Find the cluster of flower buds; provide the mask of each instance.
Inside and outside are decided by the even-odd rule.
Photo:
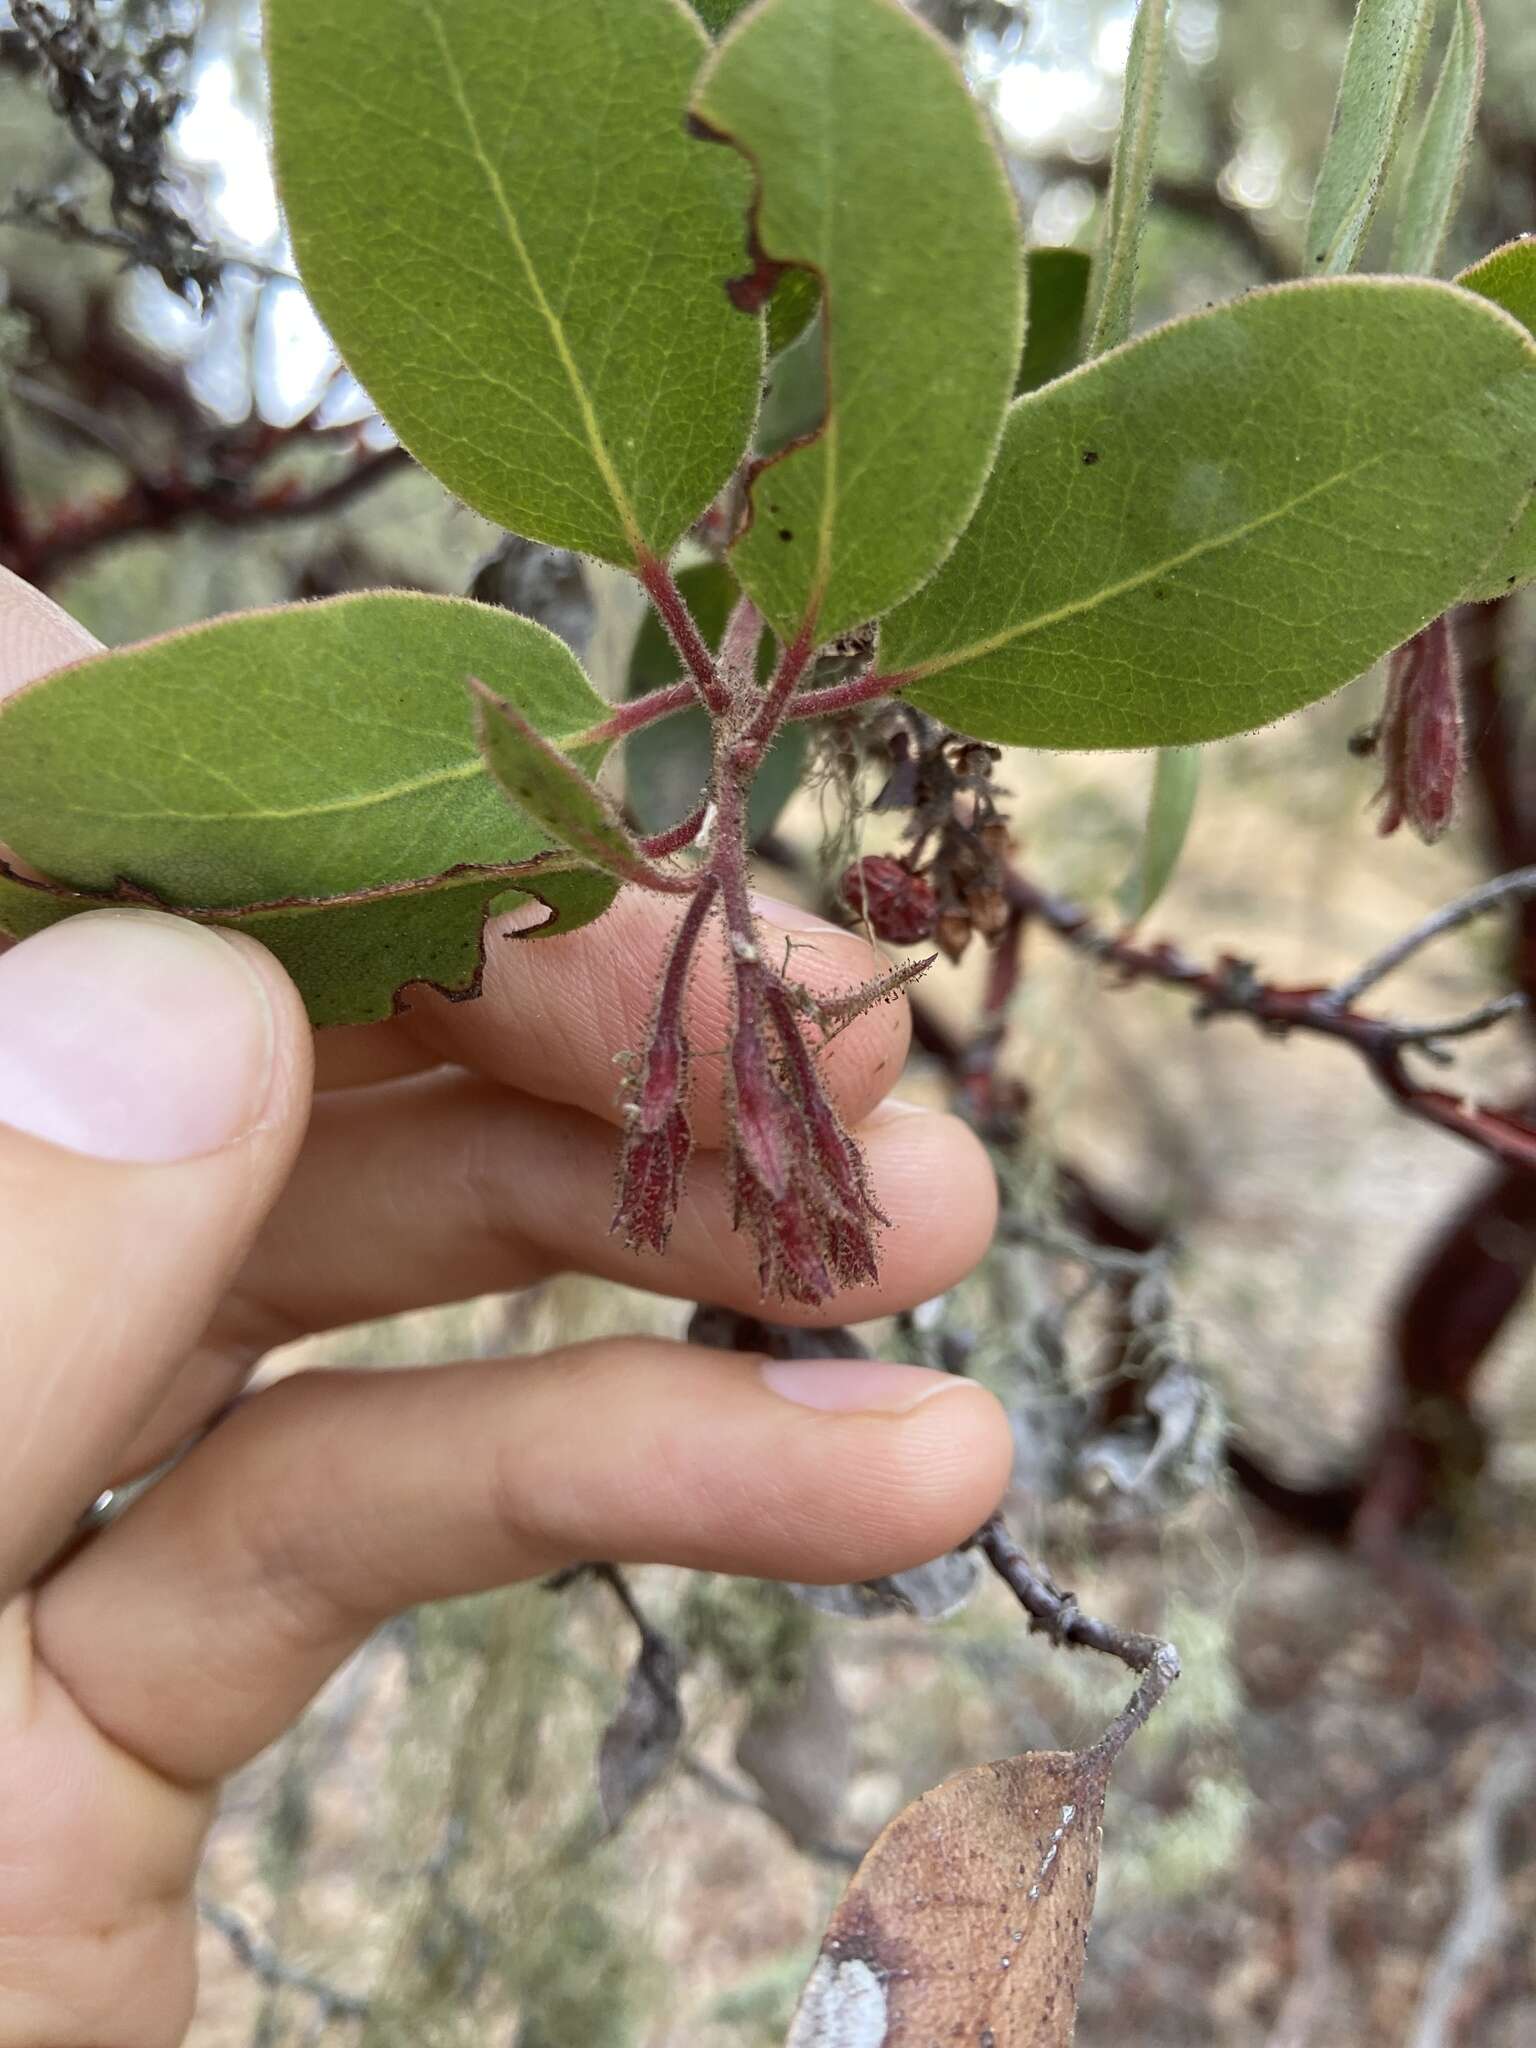
[[[730,1178],[736,1226],[748,1229],[757,1245],[763,1292],[815,1305],[840,1288],[872,1282],[878,1274],[874,1227],[887,1221],[872,1198],[863,1158],[827,1096],[790,987],[760,962],[737,962],[737,1018],[729,1068]]]
[[[886,1222],[872,1196],[862,1155],[827,1094],[807,1028],[830,1031],[864,1008],[894,995],[925,963],[907,965],[848,995],[821,1003],[764,959],[758,947],[735,934],[727,956],[735,986],[734,1016],[726,1074],[727,1166],[736,1226],[754,1237],[764,1294],[816,1305],[840,1289],[872,1282],[877,1276],[876,1228]],[[688,1118],[689,1048],[682,1022],[683,999],[697,941],[716,903],[713,891],[699,891],[678,930],[646,1044],[628,1083],[614,1225],[633,1249],[664,1250],[670,1233],[693,1143]]]

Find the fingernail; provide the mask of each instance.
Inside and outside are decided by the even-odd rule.
[[[157,913],[125,910],[87,914],[59,923],[0,957],[0,1123],[101,1160],[160,1164],[208,1153],[244,1134],[263,1113],[270,1090],[275,1040],[272,1008],[262,979],[237,948],[209,929]]]
[[[919,1367],[871,1360],[830,1359],[803,1361],[765,1361],[758,1367],[762,1381],[773,1392],[800,1406],[835,1413],[904,1413],[934,1396],[969,1383],[960,1377]]]
[[[776,898],[753,893],[752,906],[756,914],[764,923],[789,932],[816,932],[824,934],[838,929],[826,920],[801,906]]]

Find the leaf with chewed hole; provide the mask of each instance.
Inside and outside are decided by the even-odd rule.
[[[481,929],[487,911],[533,893],[553,904],[562,932],[598,913],[614,893],[605,878],[569,874],[578,864],[533,821],[511,809],[477,752],[465,686],[470,674],[486,678],[557,743],[590,728],[606,709],[565,645],[533,622],[469,602],[394,591],[224,617],[150,642],[94,656],[31,683],[0,706],[0,811],[11,848],[64,891],[45,906],[10,890],[1,918],[42,918],[111,901],[142,900],[254,927],[292,967],[318,1022],[348,1022],[388,1014],[397,991],[419,979],[465,994],[478,983]],[[586,745],[573,755],[583,772],[596,771],[603,749]]]
[[[1511,529],[1536,473],[1536,345],[1516,321],[1467,290],[1428,280],[1343,279],[1274,286],[1157,329],[1016,402],[977,515],[936,577],[882,622],[877,665],[920,708],[977,739],[1035,746],[1082,748],[1185,745],[1256,727],[1336,690],[1459,598]]]
[[[208,909],[170,905],[140,888],[87,892],[22,877],[0,862],[0,932],[21,939],[75,914],[127,905],[164,908],[202,923],[249,934],[277,956],[299,989],[312,1023],[319,1027],[380,1021],[408,1006],[412,987],[425,986],[456,1000],[479,994],[488,940],[563,935],[595,919],[609,907],[618,886],[608,876],[572,862],[562,849],[504,869],[472,866],[416,881],[331,897]],[[520,911],[515,927],[499,935],[487,920]],[[525,925],[524,915],[541,908],[544,916]]]
[[[1457,276],[1455,282],[1500,306],[1536,336],[1536,235],[1526,235],[1499,248]],[[1505,595],[1536,577],[1536,470],[1532,470],[1532,490],[1521,515],[1492,559],[1484,565],[1475,584],[1462,594],[1467,601],[1488,601]]]
[[[277,175],[304,285],[347,363],[410,451],[477,511],[518,534],[632,566],[644,550],[664,555],[730,476],[744,450],[758,398],[762,327],[733,309],[723,287],[740,262],[740,223],[751,180],[725,152],[704,150],[684,132],[682,113],[709,37],[679,0],[280,0],[266,0]]]
[[[786,643],[808,624],[819,643],[873,617],[917,587],[946,554],[974,507],[997,442],[1018,363],[1024,281],[1018,222],[1002,159],[949,51],[895,0],[762,0],[730,30],[702,71],[692,104],[699,126],[744,153],[759,180],[752,214],[753,270],[734,287],[738,304],[761,304],[788,266],[810,267],[822,280],[827,366],[825,425],[760,468],[751,487],[751,521],[730,552],[735,575]]]
[[[1039,1752],[963,1772],[923,1796],[890,1823],[870,1849],[834,1914],[788,2035],[787,2048],[878,2048],[897,2043],[961,2042],[975,2048],[1067,2048],[1072,2040],[1099,1862],[1101,1819],[1111,1759],[1101,1745],[1081,1753]]]

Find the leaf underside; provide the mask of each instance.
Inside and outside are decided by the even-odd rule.
[[[1356,268],[1400,142],[1422,68],[1435,0],[1359,0],[1345,57],[1330,134],[1313,195],[1305,241],[1309,271],[1324,278]]]
[[[589,868],[564,865],[564,854],[552,854],[508,870],[471,868],[355,896],[208,910],[172,906],[137,888],[85,893],[22,879],[0,861],[0,931],[20,940],[72,915],[127,905],[171,909],[200,923],[246,933],[274,953],[297,985],[312,1023],[319,1027],[380,1021],[409,1006],[409,990],[421,985],[457,1001],[479,995],[485,963],[488,919],[538,902],[550,913],[545,921],[515,934],[519,939],[566,934],[601,915],[613,900],[617,884]]]
[[[1513,322],[1448,284],[1368,279],[1276,286],[1146,335],[1015,404],[978,514],[935,579],[883,623],[878,664],[915,704],[978,738],[1035,746],[1085,748],[1189,744],[1256,727],[1333,691],[1458,599],[1506,536],[1536,472],[1536,350]]]
[[[917,586],[953,544],[981,489],[1018,366],[1023,288],[1019,225],[1001,160],[950,53],[894,0],[764,0],[729,33],[701,75],[692,106],[699,121],[750,159],[760,185],[753,210],[755,275],[765,290],[782,265],[810,266],[822,279],[828,398],[822,431],[768,463],[752,484],[750,525],[731,550],[733,571],[785,642],[809,619],[820,641],[874,616]]]
[[[733,309],[723,287],[740,265],[740,225],[751,183],[741,163],[686,136],[680,115],[709,38],[681,0],[528,0],[499,9],[436,0],[266,0],[278,178],[305,286],[344,357],[408,448],[455,493],[495,522],[526,536],[631,565],[642,547],[663,555],[729,476],[744,449],[755,411],[762,358],[761,324]]]
[[[1439,74],[1406,171],[1393,236],[1391,268],[1399,273],[1434,273],[1459,199],[1478,112],[1484,68],[1484,32],[1477,0],[1453,0],[1452,27]]]
[[[36,920],[125,900],[149,901],[253,928],[291,967],[318,1023],[357,1021],[390,1013],[397,990],[415,979],[468,993],[480,970],[480,928],[489,909],[533,893],[552,905],[562,932],[602,911],[614,890],[604,878],[577,874],[571,857],[509,806],[476,752],[465,677],[479,674],[556,739],[588,729],[606,709],[565,647],[541,627],[488,606],[403,593],[379,593],[233,616],[76,664],[21,690],[0,709],[0,809],[13,850],[76,899],[8,887],[5,915]],[[588,746],[572,757],[592,773],[602,751]]]

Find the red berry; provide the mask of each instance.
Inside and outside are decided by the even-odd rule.
[[[866,922],[877,937],[892,943],[913,943],[933,935],[937,911],[936,895],[930,882],[890,856],[872,855],[853,863],[844,874],[838,890],[842,901],[857,917]]]

